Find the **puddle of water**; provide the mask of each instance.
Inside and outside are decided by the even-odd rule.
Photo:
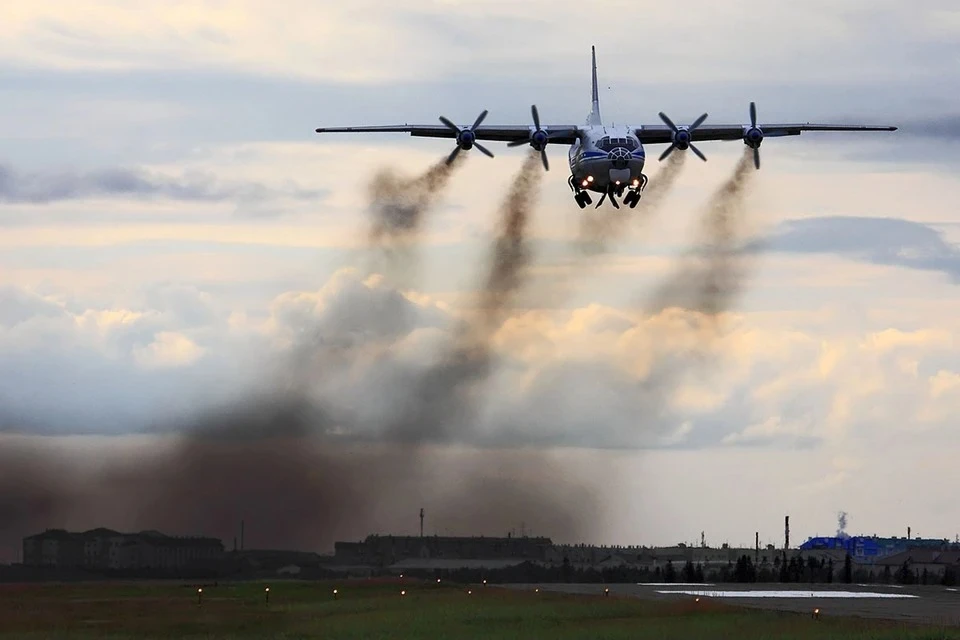
[[[765,591],[722,591],[700,590],[657,590],[661,594],[678,594],[717,598],[834,598],[917,598],[917,595],[868,592],[838,591],[811,591],[789,590]]]

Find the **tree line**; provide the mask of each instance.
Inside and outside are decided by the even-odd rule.
[[[635,583],[639,582],[686,583],[800,583],[813,584],[850,583],[956,585],[958,572],[948,566],[943,575],[931,574],[926,568],[916,569],[906,562],[894,572],[888,565],[881,570],[860,566],[855,568],[849,553],[841,567],[836,567],[832,559],[819,559],[798,554],[785,562],[778,555],[773,563],[756,564],[750,556],[746,555],[719,567],[713,566],[706,568],[701,564],[688,561],[682,564],[669,561],[662,566],[651,568],[625,565],[600,568],[573,566],[566,557],[561,565],[546,566],[529,561],[513,566],[494,569],[481,569],[407,570],[404,575],[423,578],[441,578],[462,583],[478,583],[485,579],[495,583]]]

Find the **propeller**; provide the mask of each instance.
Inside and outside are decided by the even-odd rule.
[[[446,164],[451,164],[457,156],[461,150],[468,150],[474,147],[489,157],[493,158],[494,154],[478,142],[476,140],[476,130],[486,117],[489,111],[484,110],[477,118],[473,125],[468,128],[462,129],[443,116],[438,117],[443,124],[456,133],[456,146],[447,159]]]
[[[707,112],[703,114],[688,127],[677,127],[672,121],[664,112],[660,112],[659,116],[672,131],[672,135],[671,146],[666,149],[661,155],[659,159],[661,162],[665,159],[672,153],[674,149],[683,150],[690,149],[703,161],[707,160],[703,153],[692,143],[692,138],[691,134],[704,122],[708,115]]]
[[[751,123],[750,128],[745,131],[744,136],[744,143],[753,149],[755,169],[759,170],[760,166],[760,158],[759,149],[764,137],[763,131],[757,125],[757,111],[755,102],[750,102],[750,119]]]
[[[517,140],[509,142],[506,146],[513,147],[528,144],[534,149],[540,152],[543,165],[546,171],[549,171],[549,163],[545,149],[550,140],[567,134],[567,132],[556,132],[548,134],[541,127],[539,115],[536,105],[531,105],[531,113],[535,129],[527,139]]]

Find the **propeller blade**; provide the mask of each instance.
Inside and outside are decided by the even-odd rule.
[[[444,116],[440,116],[439,120],[446,126],[458,134],[460,133],[460,128],[458,127],[448,119]]]
[[[549,171],[549,165],[547,155],[545,149],[544,149],[539,153],[541,153],[541,157],[545,171]]]
[[[472,131],[477,129],[477,128],[482,122],[488,114],[488,110],[484,110],[478,117],[475,122],[470,129]]]
[[[495,155],[485,147],[476,141],[473,146],[492,159]]]
[[[461,150],[459,145],[454,148],[452,152],[448,157],[446,163],[448,165],[452,164],[455,159]]]
[[[760,168],[760,157],[759,150],[758,148],[754,148],[754,161],[755,167],[758,171]]]
[[[692,132],[704,122],[708,116],[708,114],[704,113],[692,124],[689,126],[688,131]]]
[[[692,143],[689,145],[689,149],[695,153],[699,158],[705,162],[707,161],[707,159],[703,153],[694,145]]]
[[[541,129],[539,115],[536,105],[531,105],[531,112],[534,123],[537,131]]]
[[[659,116],[667,125],[673,132],[677,132],[679,130],[674,123],[668,118],[664,112],[659,112]]]
[[[662,161],[668,157],[676,147],[672,143],[661,155],[658,161]]]
[[[757,112],[755,102],[750,102],[750,110],[751,126],[756,127],[757,116]]]
[[[530,140],[529,138],[525,139],[515,140],[507,143],[507,147],[515,147],[524,145],[529,144]]]

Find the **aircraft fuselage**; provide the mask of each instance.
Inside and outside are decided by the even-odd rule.
[[[581,135],[569,149],[569,161],[573,185],[577,189],[605,193],[612,187],[614,192],[619,193],[628,188],[638,188],[644,180],[642,173],[645,162],[645,150],[637,137],[630,129],[600,125],[594,125],[580,128]]]

